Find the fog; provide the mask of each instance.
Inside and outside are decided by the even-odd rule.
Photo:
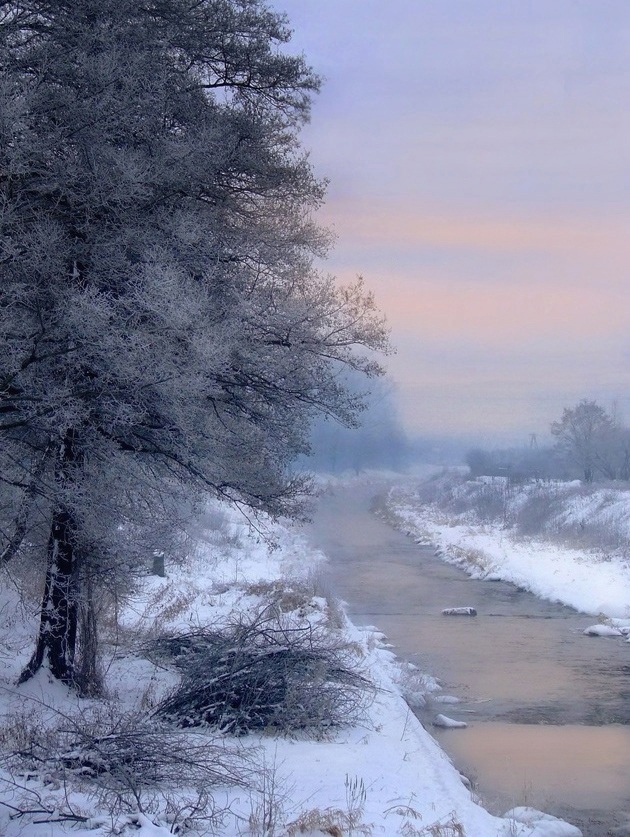
[[[597,4],[517,0],[425,3],[403,0],[393,7],[361,0],[285,0],[276,4],[288,11],[296,44],[325,78],[304,138],[316,170],[331,181],[320,219],[334,229],[338,242],[325,267],[347,282],[361,272],[389,320],[397,353],[387,363],[396,385],[400,420],[409,436],[466,438],[525,445],[531,433],[543,434],[563,408],[587,397],[608,406],[615,400],[629,413],[630,307],[627,303],[630,262],[627,233],[630,210],[627,91],[630,84],[630,6],[620,0]]]

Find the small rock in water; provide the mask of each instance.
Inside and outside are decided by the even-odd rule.
[[[605,637],[618,636],[624,636],[623,632],[619,628],[601,624],[596,624],[585,629],[583,633],[589,636],[601,636]]]
[[[432,696],[432,700],[437,703],[454,704],[461,702],[458,697],[450,695],[436,695]]]
[[[473,607],[454,607],[452,608],[447,608],[442,610],[442,615],[453,616],[477,616],[477,610]]]
[[[460,721],[455,720],[446,716],[442,714],[438,714],[433,721],[433,725],[437,727],[444,728],[467,728],[467,723]]]

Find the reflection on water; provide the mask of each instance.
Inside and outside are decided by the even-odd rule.
[[[558,633],[566,629],[563,619],[553,626],[546,620],[491,617],[481,613],[475,618],[439,616],[440,607],[435,612],[427,615],[403,613],[378,619],[379,627],[390,637],[403,633],[405,637],[401,647],[423,667],[436,674],[451,688],[456,688],[458,695],[472,699],[491,699],[496,702],[512,700],[542,702],[569,696],[572,700],[579,683],[581,674],[557,659],[558,646],[549,641],[549,632]],[[418,654],[411,649],[422,649]]]
[[[482,722],[460,731],[436,731],[436,737],[442,746],[448,750],[465,774],[472,777],[485,801],[498,813],[523,802],[547,810],[561,800],[565,806],[578,809],[609,808],[622,808],[630,806],[630,790],[628,774],[628,755],[630,751],[630,728],[621,726],[592,727],[579,725],[550,726],[513,724],[496,722]]]
[[[396,652],[439,678],[445,691],[462,699],[447,713],[470,723],[469,729],[439,733],[440,742],[457,763],[474,775],[485,798],[510,805],[536,800],[551,802],[540,806],[585,826],[586,835],[607,834],[607,827],[625,820],[619,811],[630,808],[630,730],[630,706],[628,680],[629,649],[623,641],[585,637],[581,632],[593,619],[563,606],[543,601],[507,583],[471,580],[464,572],[435,558],[431,548],[417,545],[367,511],[376,488],[359,491],[355,488],[321,498],[310,532],[311,540],[330,556],[330,586],[348,603],[349,614],[357,624],[374,624],[387,635]],[[442,608],[472,605],[479,612],[477,617],[442,617]],[[591,825],[602,812],[601,828]]]

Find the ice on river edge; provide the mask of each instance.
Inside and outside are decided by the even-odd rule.
[[[583,834],[578,828],[550,815],[537,810],[531,807],[520,806],[512,809],[505,814],[505,818],[511,820],[514,824],[512,834],[516,836],[525,835],[535,835],[535,837],[579,837]],[[535,831],[528,830],[533,828]]]
[[[604,624],[596,624],[588,627],[582,632],[588,636],[611,637],[620,637],[625,635],[621,629],[612,625]]]

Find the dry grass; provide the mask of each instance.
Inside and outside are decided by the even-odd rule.
[[[585,485],[558,482],[536,483],[517,486],[500,479],[492,481],[467,480],[458,474],[450,474],[421,484],[411,502],[417,506],[432,504],[432,517],[437,524],[447,526],[460,523],[464,520],[474,520],[476,524],[493,523],[509,527],[517,535],[525,537],[538,537],[565,547],[588,550],[601,555],[602,559],[627,552],[630,542],[626,529],[625,512],[614,510],[627,488],[617,483]],[[586,510],[583,515],[576,514],[575,509],[581,506]],[[398,518],[397,526],[404,528],[404,522]]]
[[[491,558],[479,549],[468,547],[461,547],[454,545],[449,545],[448,550],[449,556],[459,563],[464,564],[469,568],[473,567],[484,573],[486,573],[492,570],[492,565]]]
[[[318,831],[331,837],[369,837],[373,832],[373,826],[363,822],[364,811],[367,794],[363,780],[357,777],[350,778],[347,774],[345,780],[346,809],[329,807],[324,809],[315,808],[301,813],[296,820],[287,825],[287,837]]]
[[[372,826],[360,823],[353,823],[349,818],[348,813],[340,809],[334,808],[319,809],[315,808],[301,813],[297,819],[287,825],[287,837],[295,837],[300,834],[309,834],[316,832],[333,837],[350,837],[350,835],[360,835],[364,837],[368,837],[373,834]]]
[[[300,616],[305,616],[311,607],[315,591],[314,586],[307,583],[303,583],[293,580],[276,579],[272,581],[260,581],[238,585],[246,595],[257,596],[264,600],[267,606],[273,606],[282,613],[296,612]]]

